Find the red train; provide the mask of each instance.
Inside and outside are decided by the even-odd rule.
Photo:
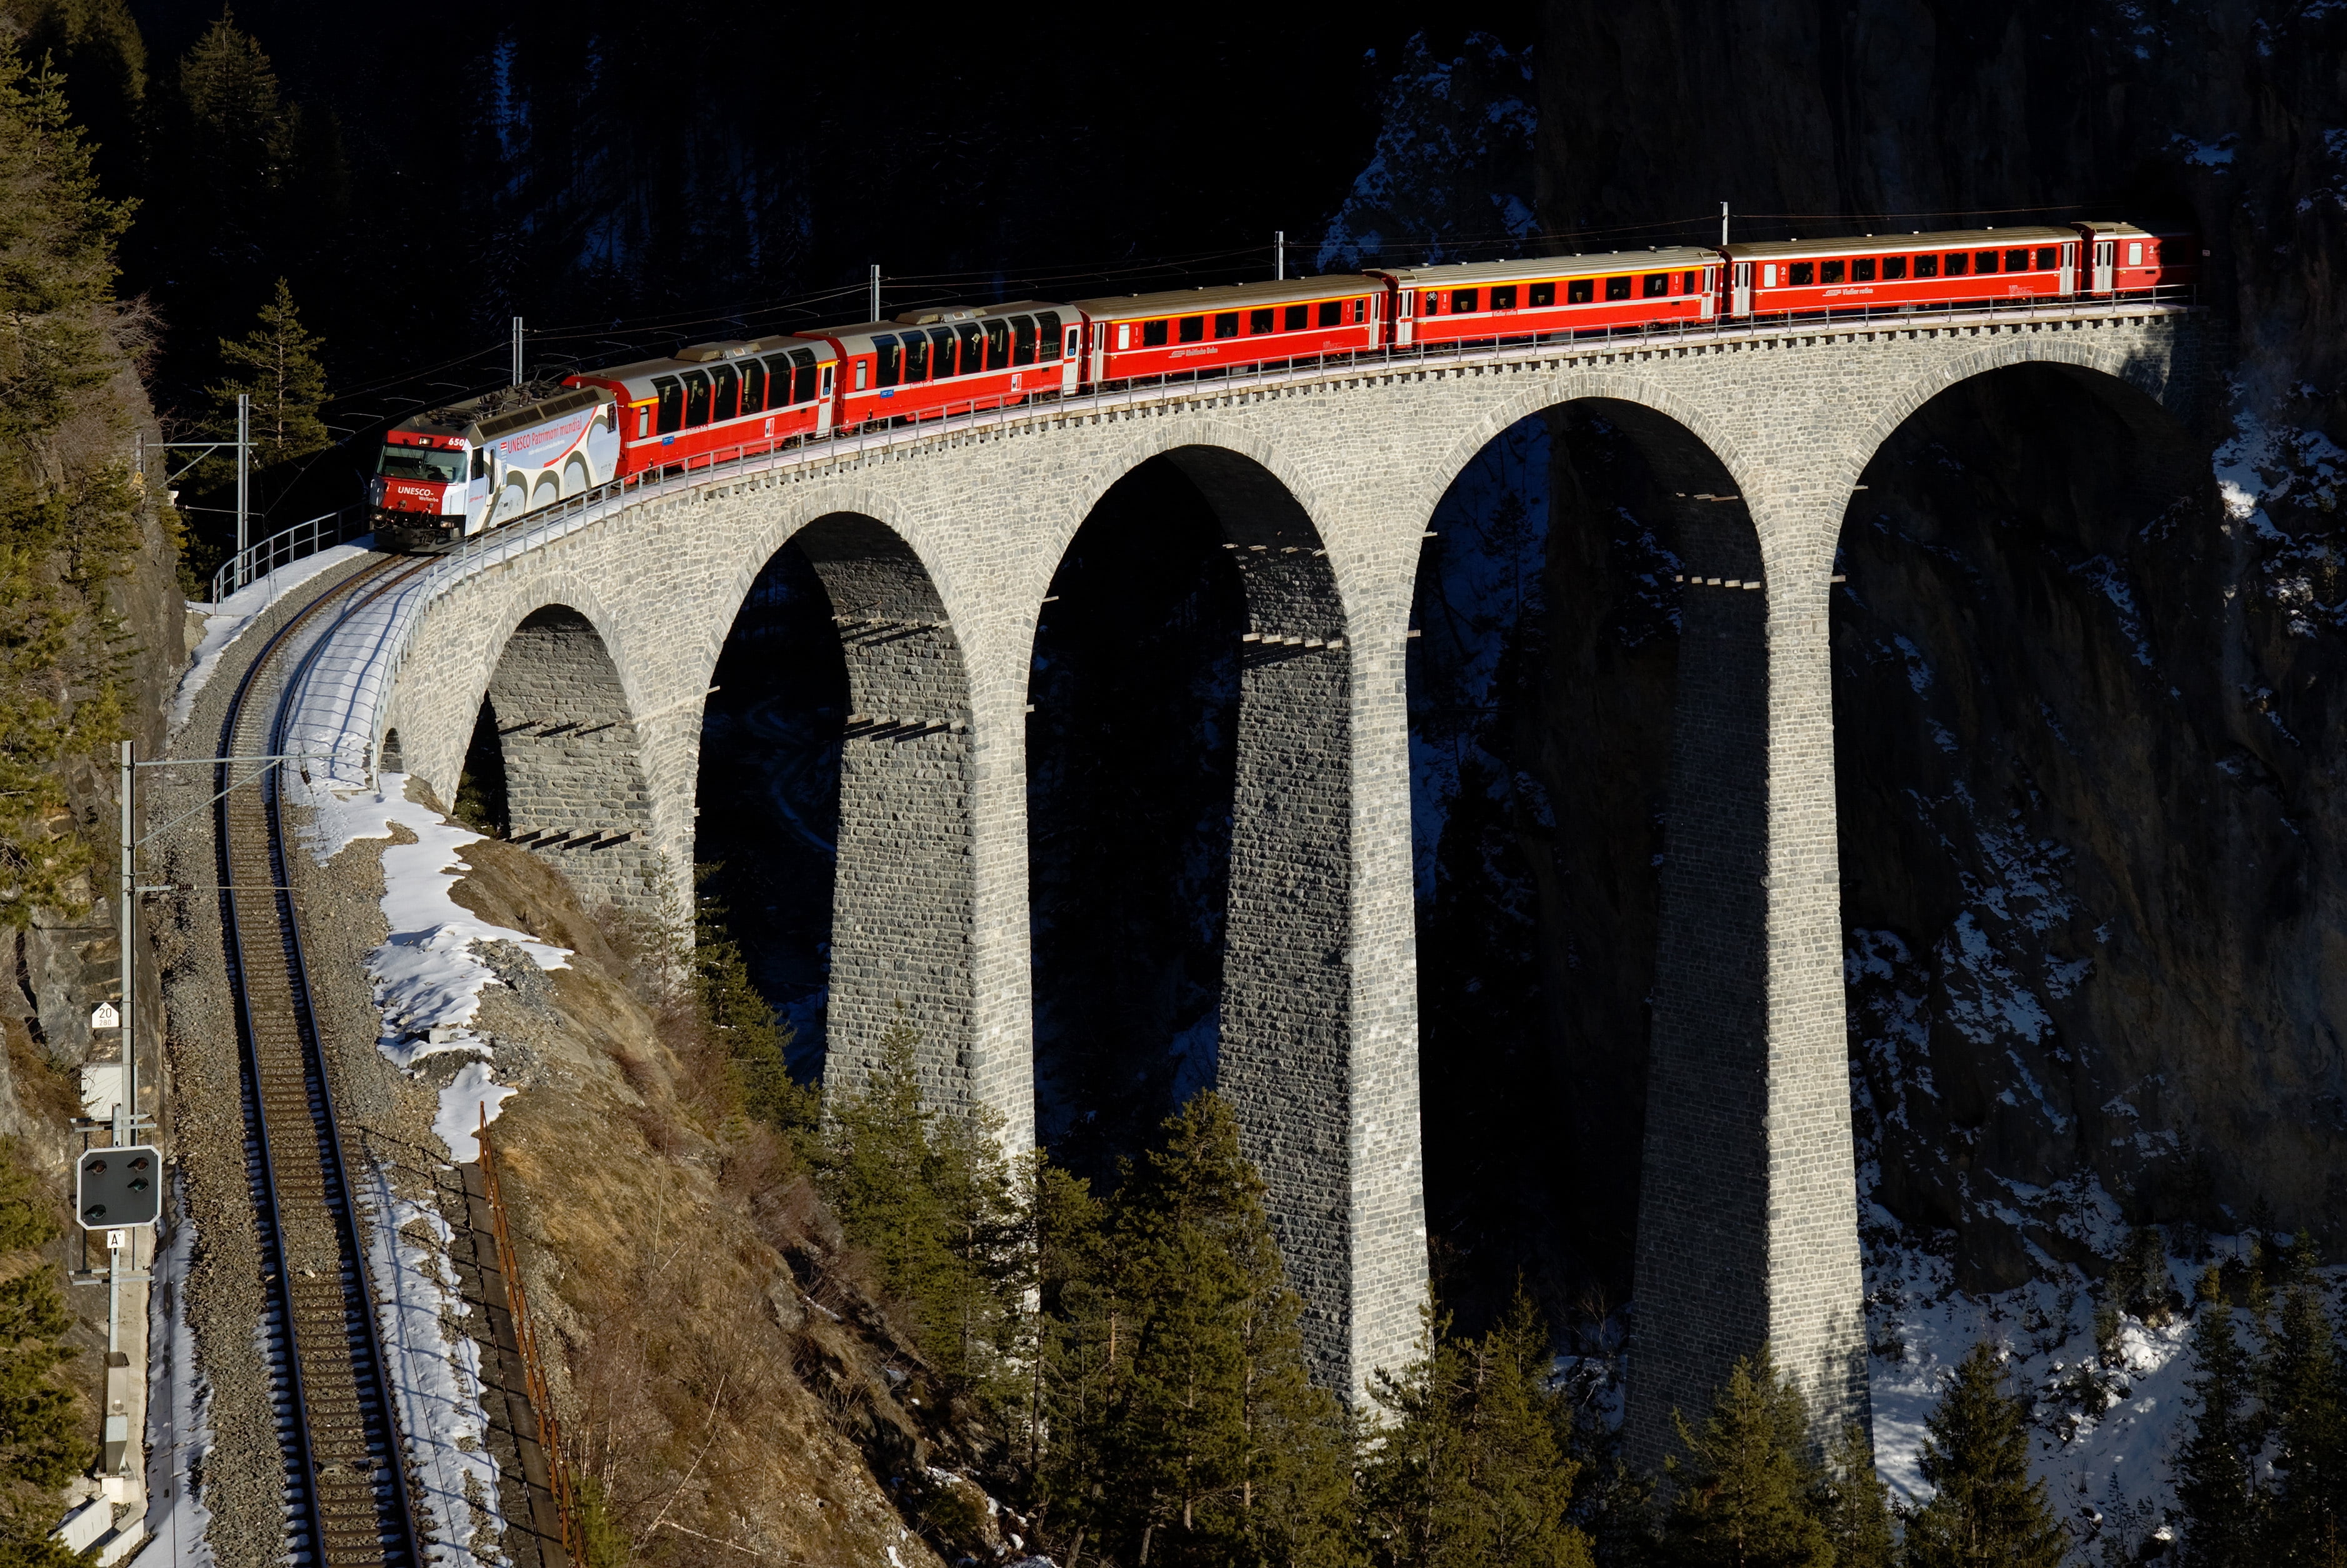
[[[928,419],[1170,374],[1208,373],[1384,348],[1731,321],[1956,307],[2035,298],[2118,298],[2196,282],[2200,252],[2192,235],[2108,221],[2081,224],[1745,243],[1388,270],[1061,302],[1039,301],[911,312],[897,318],[682,348],[671,356],[577,373],[555,385],[509,390],[416,416],[387,433],[369,493],[380,538],[407,548],[471,534],[614,478],[659,468],[692,466],[841,430]]]

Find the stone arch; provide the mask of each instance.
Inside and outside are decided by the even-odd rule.
[[[2198,387],[2188,365],[2179,365],[2177,354],[2158,354],[2105,344],[2074,321],[2066,331],[2035,332],[1940,362],[1900,383],[1880,400],[1866,429],[1828,459],[1824,479],[1830,494],[1847,497],[1893,436],[1930,402],[1963,383],[2014,366],[2037,364],[2076,371],[2080,385],[2101,396],[2131,425],[2146,419],[2154,407],[2170,422],[2169,430],[2187,430],[2201,412]]]
[[[569,604],[554,601],[522,614],[504,640],[482,699],[497,716],[497,743],[505,772],[510,838],[563,869],[590,907],[606,902],[631,909],[658,909],[673,895],[652,832],[652,813],[636,721],[620,672],[595,620]]]
[[[933,577],[913,548],[889,526],[860,512],[835,511],[815,518],[789,535],[822,584],[846,654],[849,708],[843,742],[826,1021],[825,1092],[855,1089],[868,1079],[891,1030],[901,1025],[919,1032],[917,1058],[925,1092],[938,1104],[968,1105],[976,1086],[976,751],[969,679],[961,645]]]
[[[1659,770],[1665,809],[1660,857],[1650,884],[1653,977],[1645,998],[1644,1081],[1617,1085],[1624,1095],[1643,1095],[1644,1124],[1636,1138],[1636,1225],[1627,1261],[1638,1314],[1626,1437],[1640,1462],[1656,1463],[1668,1440],[1670,1410],[1705,1409],[1735,1360],[1788,1327],[1771,1284],[1779,1277],[1780,1116],[1770,1097],[1781,1076],[1769,1000],[1777,976],[1770,897],[1775,693],[1765,509],[1747,497],[1754,466],[1715,414],[1649,382],[1580,374],[1543,378],[1496,404],[1447,449],[1433,476],[1447,487],[1485,446],[1519,419],[1545,415],[1559,442],[1573,420],[1594,415],[1619,435],[1644,466],[1634,490],[1584,497],[1601,514],[1626,500],[1666,542],[1683,581],[1661,584],[1675,599],[1677,621],[1665,739],[1647,742],[1646,766]],[[1559,463],[1556,504],[1566,505],[1579,480]],[[1568,820],[1560,806],[1554,830],[1566,839],[1594,825]],[[1617,898],[1631,898],[1628,875],[1603,872]],[[1632,755],[1627,729],[1608,759]],[[1557,630],[1549,656],[1571,635]],[[1440,488],[1421,514],[1432,519]]]
[[[1358,1248],[1378,1244],[1356,1235],[1358,1035],[1355,913],[1358,853],[1353,780],[1354,664],[1346,605],[1325,539],[1277,456],[1249,436],[1243,450],[1213,443],[1213,433],[1185,423],[1177,433],[1154,430],[1117,454],[1117,478],[1158,462],[1182,476],[1213,514],[1245,606],[1238,635],[1230,825],[1214,1087],[1234,1107],[1246,1148],[1271,1188],[1270,1208],[1290,1276],[1306,1302],[1306,1339],[1322,1378],[1349,1390],[1370,1370],[1352,1363]],[[1114,486],[1088,487],[1084,520]],[[1078,528],[1068,528],[1059,559],[1073,548]]]

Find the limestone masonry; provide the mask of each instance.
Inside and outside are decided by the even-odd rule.
[[[897,1020],[920,1030],[923,1078],[938,1102],[992,1105],[1017,1148],[1033,1138],[1024,716],[1036,618],[1064,550],[1102,495],[1140,463],[1168,457],[1217,509],[1247,590],[1219,1073],[1266,1177],[1322,1376],[1342,1390],[1409,1359],[1425,1288],[1405,639],[1424,532],[1439,497],[1478,449],[1514,422],[1569,400],[1600,400],[1684,501],[1671,525],[1687,570],[1639,1245],[1629,1419],[1634,1457],[1654,1459],[1674,1408],[1700,1409],[1733,1358],[1765,1341],[1809,1389],[1820,1432],[1866,1414],[1865,1355],[1843,1016],[1827,607],[1839,528],[1869,460],[1901,421],[1953,382],[2024,361],[2078,366],[2081,396],[2154,402],[2193,419],[2208,326],[2190,312],[2107,306],[1792,329],[1726,328],[1644,343],[1524,345],[1114,395],[782,455],[588,504],[434,566],[379,614],[346,624],[302,702],[305,741],[349,747],[341,775],[356,783],[394,741],[401,764],[449,800],[485,697],[493,706],[510,782],[513,832],[599,897],[678,917],[690,887],[702,701],[737,610],[769,557],[795,539],[828,590],[850,670],[828,1025],[832,1069],[853,1081]]]

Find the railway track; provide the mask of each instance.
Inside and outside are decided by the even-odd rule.
[[[284,1455],[288,1560],[334,1568],[425,1568],[387,1366],[379,1339],[364,1252],[287,878],[290,857],[274,767],[255,785],[229,789],[237,764],[220,764],[216,826],[223,927],[242,1060],[247,1164],[261,1245],[272,1400]],[[220,756],[274,754],[282,751],[283,697],[301,674],[302,634],[384,592],[427,563],[395,559],[381,563],[319,597],[271,637],[241,678],[222,724]]]

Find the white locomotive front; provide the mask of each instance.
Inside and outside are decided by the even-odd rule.
[[[389,548],[416,548],[468,536],[588,489],[613,477],[620,447],[612,393],[594,387],[540,385],[507,389],[415,416],[386,433],[369,487],[369,501],[378,541]]]

